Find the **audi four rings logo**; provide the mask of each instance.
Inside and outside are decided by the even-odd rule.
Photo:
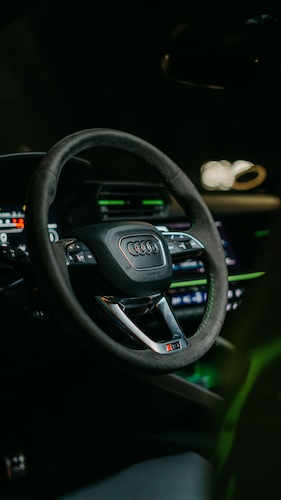
[[[134,256],[143,255],[147,255],[154,254],[158,253],[159,249],[157,243],[151,240],[143,240],[141,241],[130,242],[127,244],[127,248],[130,254]]]

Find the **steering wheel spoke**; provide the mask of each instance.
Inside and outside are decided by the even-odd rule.
[[[143,346],[159,354],[165,355],[188,348],[188,342],[181,327],[177,321],[169,304],[165,296],[161,294],[157,294],[153,296],[144,298],[121,299],[112,297],[99,296],[95,297],[97,301],[108,314],[115,325],[119,328],[121,327],[127,335],[135,340]],[[154,308],[159,312],[166,325],[168,334],[164,335],[161,340],[156,341],[150,336],[137,326],[136,322],[132,318],[134,314],[149,314]]]

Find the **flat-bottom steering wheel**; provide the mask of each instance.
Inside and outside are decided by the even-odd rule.
[[[26,236],[31,264],[36,281],[52,312],[70,332],[92,349],[94,354],[109,362],[143,373],[166,373],[178,370],[194,362],[205,354],[214,343],[222,327],[226,311],[228,283],[225,256],[218,230],[208,208],[196,188],[184,172],[168,157],[146,141],[127,133],[110,129],[87,129],[69,135],[53,146],[43,158],[33,173],[28,190],[26,204]],[[108,148],[125,152],[144,161],[157,174],[192,221],[189,232],[161,232],[151,224],[144,222],[107,222],[74,229],[59,242],[51,243],[47,229],[49,209],[55,198],[61,170],[70,158],[89,148]],[[172,261],[179,258],[199,260],[203,262],[207,278],[207,297],[205,310],[198,328],[189,336],[185,334],[175,316],[165,293],[171,284],[173,275]],[[108,335],[81,303],[70,279],[71,272],[86,272],[93,285],[93,301],[101,306],[104,313],[132,340],[132,344],[121,342],[112,335]],[[143,314],[156,310],[165,328],[159,327],[157,335],[149,333],[132,319],[131,310]]]

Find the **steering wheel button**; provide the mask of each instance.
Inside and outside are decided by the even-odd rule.
[[[175,240],[175,234],[173,233],[164,233],[165,239],[169,241],[171,240],[171,241]]]
[[[190,243],[182,241],[178,241],[177,244],[180,249],[185,252],[186,250],[187,252],[190,248]]]
[[[183,233],[180,233],[175,235],[175,240],[178,241],[190,241],[190,239],[187,235]]]
[[[97,265],[97,262],[94,256],[90,251],[91,250],[88,250],[84,251],[84,253],[86,264],[91,265]]]
[[[190,241],[190,237],[187,235],[183,233],[177,233],[179,234],[175,234],[174,242],[175,240],[178,243],[184,242],[187,243]]]
[[[76,252],[81,250],[82,248],[82,246],[80,242],[74,242],[70,244],[69,243],[68,247],[67,247],[69,251],[74,251]]]
[[[187,242],[191,239],[190,238],[187,234],[184,233],[170,232],[165,233],[164,231],[164,236],[167,240],[177,242],[183,241]]]
[[[85,262],[85,256],[83,251],[82,251],[80,252],[79,252],[74,255],[74,259],[75,263],[81,264],[85,264],[86,260]]]
[[[190,244],[191,248],[196,249],[201,249],[201,246],[194,240],[190,240]]]
[[[174,243],[169,241],[168,244],[168,249],[171,255],[176,255],[181,254],[181,252],[178,246]]]
[[[67,255],[67,261],[69,264],[73,264],[74,262],[74,254],[72,254],[68,252]]]

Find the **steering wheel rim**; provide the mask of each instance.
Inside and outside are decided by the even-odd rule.
[[[226,313],[228,282],[224,251],[222,247],[221,240],[210,211],[194,185],[184,172],[168,157],[154,146],[140,138],[128,133],[112,129],[95,129],[82,130],[69,135],[58,142],[50,149],[35,169],[28,188],[26,203],[26,236],[31,264],[36,281],[50,308],[62,323],[92,351],[107,362],[139,372],[156,374],[174,372],[194,362],[201,357],[211,348],[220,332]],[[187,349],[164,356],[148,349],[142,350],[134,350],[120,344],[107,335],[90,317],[80,303],[72,288],[64,256],[60,249],[50,242],[47,227],[49,209],[55,198],[61,171],[67,161],[84,150],[102,147],[122,151],[141,159],[158,174],[163,183],[167,185],[175,198],[187,214],[191,216],[192,226],[188,232],[205,245],[204,262],[207,274],[208,292],[206,308],[201,322],[195,333],[189,339],[189,345]]]

